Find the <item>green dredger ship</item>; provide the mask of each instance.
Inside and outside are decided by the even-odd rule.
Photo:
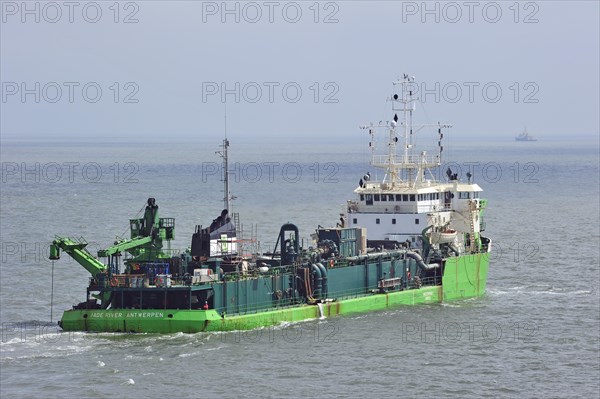
[[[298,228],[289,222],[281,227],[275,250],[271,253],[244,255],[243,244],[236,227],[237,214],[229,215],[229,186],[225,177],[225,208],[209,227],[197,226],[189,249],[176,257],[163,247],[174,238],[175,222],[173,218],[160,218],[155,200],[148,199],[143,218],[130,220],[131,239],[117,240],[114,246],[98,252],[98,259],[86,250],[86,241],[57,237],[50,248],[50,259],[59,259],[62,249],[91,273],[86,300],[64,313],[59,325],[66,331],[130,332],[168,333],[250,329],[282,323],[359,312],[374,311],[396,306],[439,302],[481,296],[485,291],[491,240],[481,235],[485,227],[483,214],[487,201],[478,197],[482,189],[470,179],[464,183],[448,168],[446,182],[437,181],[431,171],[441,165],[443,129],[451,126],[437,123],[439,153],[431,157],[425,151],[413,156],[413,134],[427,125],[416,126],[411,123],[416,101],[410,89],[414,78],[406,76],[393,84],[396,92],[389,98],[394,116],[392,121],[364,126],[371,138],[372,165],[385,170],[383,181],[373,182],[369,173],[364,175],[355,191],[355,199],[348,201],[335,228],[317,228],[311,248],[301,248]],[[376,155],[376,134],[381,130],[386,138],[386,154]],[[224,140],[222,154],[226,172],[228,140]]]

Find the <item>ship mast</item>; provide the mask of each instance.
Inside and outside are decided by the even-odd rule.
[[[228,164],[228,152],[229,142],[227,138],[225,138],[221,146],[223,149],[222,151],[218,152],[223,159],[223,172],[224,194],[223,200],[224,202],[224,207],[228,212],[230,209],[230,203],[231,197],[229,189]]]
[[[223,175],[224,190],[223,188],[224,195],[223,200],[224,204],[223,205],[225,210],[229,211],[231,205],[230,201],[232,198],[229,188],[229,178],[228,174],[229,170],[228,165],[228,152],[229,142],[226,135],[227,133],[227,122],[226,107],[225,109],[224,122],[225,136],[221,145],[222,151],[217,151],[216,154],[220,155],[223,160]]]
[[[441,153],[443,149],[441,141],[443,137],[440,129],[452,127],[450,125],[437,123],[433,124],[413,125],[413,113],[418,97],[413,96],[415,77],[404,74],[402,79],[393,82],[396,93],[392,94],[390,101],[392,102],[393,120],[389,122],[380,121],[377,126],[372,123],[368,126],[362,126],[363,129],[368,129],[371,136],[370,144],[372,152],[372,165],[384,169],[385,173],[382,183],[386,189],[393,189],[400,186],[414,188],[425,182],[425,172],[430,169],[441,165]],[[428,156],[426,151],[422,151],[418,156],[413,154],[413,135],[426,127],[438,127],[438,140],[439,154],[432,156]],[[375,155],[375,132],[376,128],[386,129],[389,135],[387,154],[383,155]],[[397,130],[401,131],[403,135],[403,149],[401,159],[397,160],[398,135]],[[396,91],[396,86],[400,86],[400,94]],[[402,129],[397,128],[399,123]],[[402,120],[398,119],[400,113]],[[433,175],[431,180],[435,181]]]
[[[412,115],[415,105],[413,102],[417,100],[412,98],[412,92],[411,87],[407,90],[406,86],[414,83],[414,76],[410,77],[404,73],[403,80],[393,82],[394,87],[401,85],[401,97],[399,97],[397,93],[392,96],[392,101],[401,103],[401,108],[396,108],[393,103],[392,108],[393,111],[401,111],[403,115],[403,119],[401,123],[404,128],[404,147],[402,163],[403,167],[408,165],[412,157],[412,149],[413,145],[412,140],[413,135],[412,120]],[[408,167],[406,178],[408,182],[412,181],[412,169]],[[398,119],[397,113],[393,116],[396,123]]]

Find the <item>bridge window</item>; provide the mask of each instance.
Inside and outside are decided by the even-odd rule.
[[[390,194],[389,196],[388,194],[388,200],[390,201],[394,201],[394,195]]]
[[[413,201],[414,203],[415,199],[415,195],[413,194],[411,195],[410,196],[410,201]]]
[[[409,195],[405,194],[403,194],[402,197],[403,197],[403,201],[405,201],[405,202],[409,201]]]
[[[470,192],[459,192],[459,199],[469,199],[470,197]]]
[[[387,196],[386,194],[382,194],[381,197],[381,201],[387,201]]]
[[[380,201],[380,196],[379,194],[375,194],[374,197],[374,201]]]
[[[473,198],[479,198],[479,192],[474,192],[473,194]]]
[[[364,194],[361,194],[360,197],[360,201],[364,201]]]
[[[373,198],[372,194],[367,194],[366,197],[366,205],[373,205]]]
[[[402,201],[402,195],[398,194],[396,194],[396,201]]]

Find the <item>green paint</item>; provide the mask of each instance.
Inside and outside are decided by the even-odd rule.
[[[222,316],[214,310],[182,310],[172,309],[156,310],[118,309],[70,310],[65,312],[61,321],[62,328],[67,331],[129,332],[158,333],[220,331],[244,330],[275,325],[285,322],[293,322],[321,317],[317,305],[300,305],[259,311],[245,314],[226,314]],[[385,294],[365,294],[351,298],[340,299],[323,304],[323,312],[325,317],[363,312],[376,311],[396,306],[424,304],[482,296],[485,291],[489,258],[487,252],[447,259],[441,286],[429,286],[416,289],[390,292]]]

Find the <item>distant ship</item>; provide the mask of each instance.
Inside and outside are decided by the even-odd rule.
[[[537,139],[531,136],[525,129],[522,133],[515,137],[515,140],[518,141],[537,141]]]

